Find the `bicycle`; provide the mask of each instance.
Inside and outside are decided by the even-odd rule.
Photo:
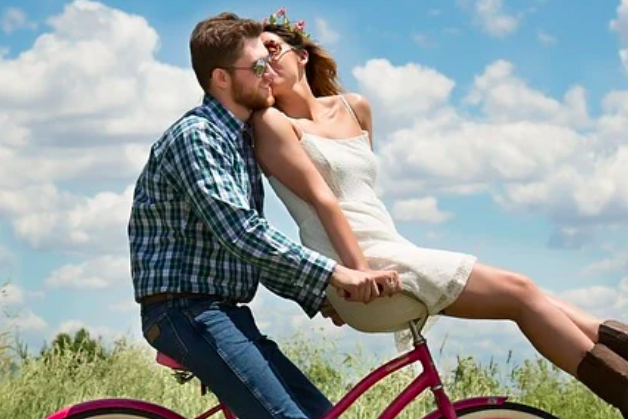
[[[413,400],[429,388],[433,394],[437,408],[422,419],[559,419],[549,413],[531,406],[507,401],[507,396],[490,396],[469,398],[451,402],[446,393],[426,341],[421,332],[427,318],[423,317],[408,324],[414,340],[414,348],[377,368],[356,384],[322,419],[338,418],[363,394],[374,385],[391,374],[417,361],[421,363],[423,370],[380,414],[379,419],[393,419]],[[47,417],[46,419],[187,419],[182,416],[160,405],[139,400],[111,398],[88,401],[67,407]],[[164,354],[158,353],[156,359],[158,363],[174,370],[180,384],[194,377],[186,368]],[[193,419],[206,419],[221,412],[225,419],[236,419],[235,415],[224,405],[218,404]],[[201,383],[201,393],[205,395],[206,389]]]

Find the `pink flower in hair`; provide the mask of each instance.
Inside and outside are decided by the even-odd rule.
[[[298,31],[303,31],[305,27],[306,23],[304,20],[299,20],[294,26],[294,28]]]
[[[286,15],[286,7],[281,7],[276,13],[276,17],[281,17]]]

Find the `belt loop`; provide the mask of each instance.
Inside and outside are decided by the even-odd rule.
[[[171,295],[173,294],[169,294],[166,296],[167,306],[170,309],[175,307],[176,305],[176,301],[175,296]]]
[[[168,301],[172,301],[172,306],[179,308],[186,308],[190,306],[190,298],[186,296],[173,294],[168,294]]]
[[[186,308],[190,306],[190,298],[186,297],[184,297],[178,299],[178,306],[182,308]]]

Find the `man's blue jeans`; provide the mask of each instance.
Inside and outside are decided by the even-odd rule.
[[[141,311],[143,335],[152,346],[188,368],[240,419],[318,419],[331,409],[332,405],[292,362],[285,356],[274,342],[259,332],[249,307],[225,302],[220,298],[209,297],[205,298],[178,298],[143,306]]]

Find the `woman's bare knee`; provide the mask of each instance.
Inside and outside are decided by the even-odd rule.
[[[524,311],[533,306],[539,303],[540,299],[544,298],[543,294],[533,281],[532,279],[524,275],[514,272],[503,271],[500,275],[499,281],[502,281],[506,289],[505,291],[512,302],[512,320],[517,320]]]
[[[520,274],[484,265],[478,264],[473,271],[467,285],[457,300],[445,310],[445,314],[457,317],[472,318],[484,318],[518,320],[522,314],[529,310],[530,306],[539,302],[537,296],[543,295],[530,278]]]

